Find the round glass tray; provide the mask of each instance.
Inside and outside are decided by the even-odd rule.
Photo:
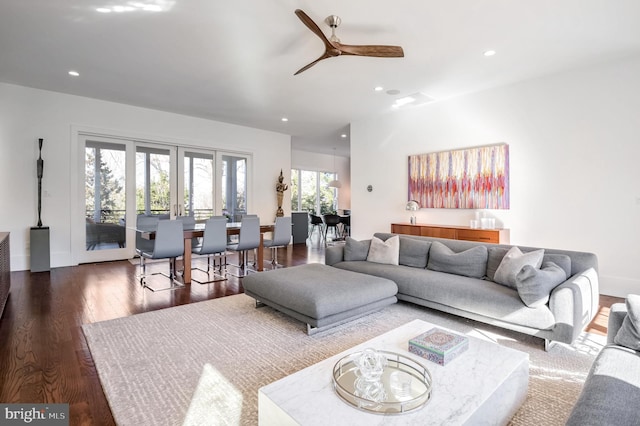
[[[339,397],[349,404],[357,408],[368,412],[382,414],[396,414],[405,413],[420,408],[430,400],[432,392],[432,377],[428,369],[421,364],[401,354],[379,350],[375,351],[386,359],[386,365],[379,379],[373,382],[367,382],[369,389],[374,388],[373,397],[363,392],[362,377],[357,362],[364,352],[355,352],[340,359],[333,368],[333,380],[334,388]]]

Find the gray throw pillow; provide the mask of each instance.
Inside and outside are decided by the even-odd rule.
[[[543,260],[543,264],[546,262],[552,262],[561,267],[565,272],[568,279],[571,275],[571,259],[568,255],[562,254],[555,254],[545,253]]]
[[[427,264],[428,255],[431,245],[431,241],[424,241],[400,236],[399,263],[401,265],[420,268],[425,268]]]
[[[567,274],[561,267],[552,262],[543,262],[540,270],[530,265],[525,265],[516,276],[516,287],[519,295],[523,302],[529,307],[536,307],[544,305],[549,301],[549,296],[552,290],[567,279]]]
[[[346,237],[344,252],[344,261],[365,261],[368,255],[370,244],[370,240],[359,241],[354,239],[350,237]]]
[[[537,250],[525,253],[522,253],[518,247],[513,246],[507,253],[502,260],[494,275],[494,282],[516,289],[516,276],[525,265],[529,265],[539,269],[541,265],[544,254],[544,249]]]
[[[489,280],[494,281],[495,273],[505,255],[506,255],[509,249],[505,248],[497,247],[488,247],[488,253],[487,268],[486,275]]]
[[[430,249],[427,268],[436,271],[477,278],[481,278],[485,276],[487,262],[488,252],[486,247],[482,245],[476,246],[459,253],[455,253],[445,245],[437,241],[433,241]]]
[[[371,242],[366,261],[384,264],[397,265],[399,264],[399,236],[396,235],[384,241],[374,236],[371,240]]]
[[[614,338],[614,343],[637,351],[640,350],[640,295],[630,294],[627,296],[626,303],[627,313],[624,319],[621,327]]]

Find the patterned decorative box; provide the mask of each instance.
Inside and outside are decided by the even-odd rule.
[[[459,335],[437,328],[432,329],[414,338],[409,341],[409,352],[413,353],[429,360],[443,366],[468,349],[469,341],[467,337]]]

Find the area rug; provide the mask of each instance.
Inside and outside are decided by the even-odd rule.
[[[116,422],[121,425],[176,425],[189,424],[258,425],[258,389],[270,383],[415,319],[421,319],[459,332],[494,341],[498,344],[527,352],[530,356],[530,382],[526,401],[512,420],[511,425],[560,425],[564,424],[578,396],[590,366],[604,343],[605,337],[584,333],[573,346],[557,344],[546,353],[540,339],[467,320],[411,304],[399,303],[349,323],[309,336],[305,325],[268,307],[255,309],[254,299],[241,294],[82,326],[107,399]]]

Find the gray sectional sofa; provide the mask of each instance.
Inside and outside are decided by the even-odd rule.
[[[370,241],[356,241],[350,238],[346,244],[327,247],[325,263],[333,267],[390,279],[398,285],[398,299],[545,339],[545,348],[552,341],[572,343],[597,313],[599,295],[597,257],[591,253],[552,249],[545,249],[541,264],[543,269],[529,268],[531,276],[522,278],[530,286],[545,282],[540,280],[539,273],[561,274],[561,279],[550,287],[548,296],[541,299],[539,294],[535,303],[524,303],[528,296],[521,288],[499,284],[494,281],[505,255],[512,246],[404,235],[400,235],[399,259],[397,265],[366,261]],[[375,236],[384,242],[395,234],[377,233]],[[541,249],[531,247],[519,247],[525,255]]]
[[[567,422],[567,426],[636,425],[640,425],[640,409],[638,405],[640,397],[640,342],[638,334],[640,323],[639,319],[635,317],[635,326],[631,322],[623,326],[623,320],[629,321],[626,304],[621,303],[612,305],[609,316],[607,335],[607,344],[598,355],[589,373],[581,394]],[[627,347],[615,341],[626,344],[625,339],[621,339],[618,335],[620,328],[629,327],[635,329],[631,334],[631,340]]]

